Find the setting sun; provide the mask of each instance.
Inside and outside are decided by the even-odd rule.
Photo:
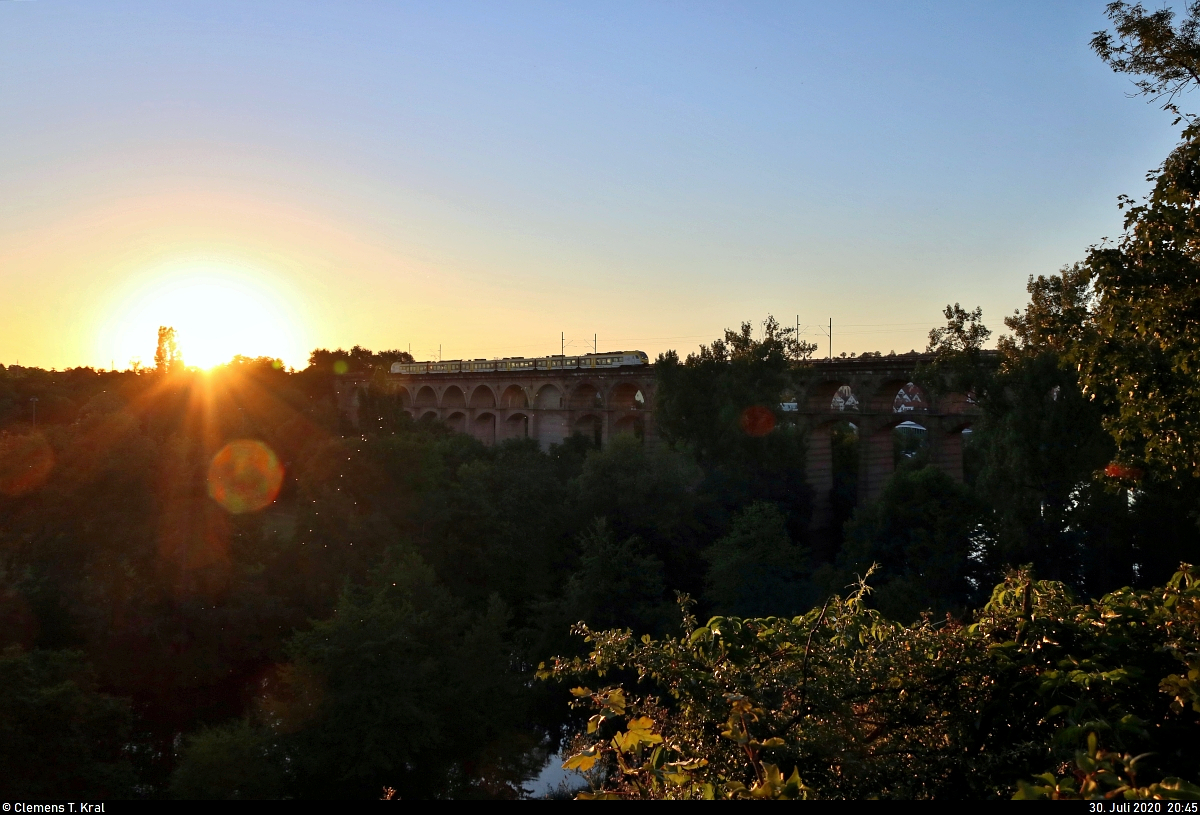
[[[279,294],[245,278],[213,273],[185,273],[164,276],[149,283],[128,299],[109,329],[107,340],[115,359],[126,365],[138,359],[145,367],[153,364],[154,343],[158,326],[174,326],[185,365],[206,368],[226,362],[236,355],[276,357],[291,365],[302,365],[305,353],[293,311]]]

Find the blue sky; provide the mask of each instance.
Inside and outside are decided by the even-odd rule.
[[[75,3],[0,3],[0,325],[0,361],[62,366],[150,356],[113,327],[158,319],[153,295],[164,279],[237,279],[280,307],[243,337],[247,353],[279,353],[296,365],[312,346],[408,347],[419,355],[486,356],[552,352],[562,331],[579,347],[599,333],[601,346],[688,350],[728,326],[770,314],[811,325],[835,322],[834,352],[920,348],[947,301],[982,306],[991,327],[1025,302],[1024,280],[1082,258],[1088,245],[1120,231],[1117,194],[1138,194],[1177,136],[1169,115],[1128,95],[1130,79],[1112,74],[1087,48],[1092,32],[1104,26],[1103,3],[307,3]],[[286,348],[267,341],[278,321],[295,323]],[[213,338],[194,333],[192,349]]]

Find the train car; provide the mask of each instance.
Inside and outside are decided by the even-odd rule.
[[[518,372],[540,370],[578,370],[618,368],[628,366],[642,366],[650,364],[648,354],[635,350],[587,354],[576,356],[557,355],[534,358],[514,357],[489,360],[484,359],[394,363],[389,371],[393,374],[427,374],[477,372]]]

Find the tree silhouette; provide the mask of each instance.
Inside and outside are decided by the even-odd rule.
[[[155,368],[158,373],[173,373],[183,368],[183,358],[176,339],[176,331],[173,327],[159,326],[157,346],[155,354]]]

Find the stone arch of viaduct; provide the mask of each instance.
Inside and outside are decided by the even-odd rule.
[[[595,371],[484,372],[441,374],[389,374],[371,384],[396,395],[404,409],[416,419],[436,418],[489,444],[511,438],[532,437],[544,448],[578,432],[604,442],[618,433],[636,433],[649,444],[657,443],[653,412],[655,381],[653,366]],[[893,429],[907,421],[924,428],[930,462],[957,479],[963,479],[962,436],[977,418],[978,408],[963,394],[932,395],[910,386],[914,367],[927,357],[912,355],[819,360],[797,376],[794,393],[784,396],[784,410],[793,416],[807,436],[806,476],[815,493],[814,526],[821,527],[830,521],[830,494],[833,486],[832,429],[841,422],[853,424],[859,437],[858,498],[860,505],[875,499],[894,469]],[[359,389],[368,383],[353,377],[339,377],[338,406],[351,421],[357,418]]]

